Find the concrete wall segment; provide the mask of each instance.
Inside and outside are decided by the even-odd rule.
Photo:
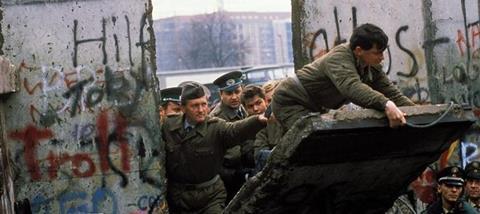
[[[20,91],[11,96],[5,104],[7,141],[15,173],[14,179],[16,200],[29,199],[33,213],[105,212],[110,213],[136,213],[155,209],[166,212],[165,191],[165,172],[163,168],[164,155],[161,141],[156,100],[158,83],[154,74],[155,66],[154,38],[151,23],[151,2],[146,0],[122,1],[91,0],[83,1],[7,1],[3,8],[2,33],[5,39],[3,50],[6,56],[19,67]]]

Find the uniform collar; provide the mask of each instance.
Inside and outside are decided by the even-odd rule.
[[[225,113],[225,115],[229,118],[227,119],[232,120],[238,118],[237,112],[240,111],[243,113],[245,118],[246,112],[245,110],[244,110],[242,105],[240,105],[238,109],[233,109],[229,107],[222,102],[221,101],[220,107],[223,113],[224,111]],[[239,118],[239,119],[243,119],[244,118]]]
[[[202,137],[207,135],[207,124],[209,120],[211,120],[212,119],[208,116],[207,116],[204,122],[195,125],[193,130],[187,134],[186,138],[189,138],[195,135],[192,133],[199,133]],[[180,131],[180,130],[185,128],[186,122],[184,113],[183,115],[182,113],[180,117],[179,115],[172,123],[169,128],[169,131]]]
[[[184,123],[183,128],[186,129],[189,127],[193,128],[191,129],[195,128],[195,125],[189,123],[188,120],[184,119]]]

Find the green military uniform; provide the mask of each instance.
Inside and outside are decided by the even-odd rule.
[[[467,197],[465,198],[467,199],[465,199],[469,205],[479,213],[480,213],[480,205],[479,205],[475,203]]]
[[[247,115],[247,113],[243,106],[241,106],[237,109],[233,109],[220,102],[214,108],[210,113],[210,116],[217,117],[221,118],[227,121],[231,122],[244,119]]]
[[[326,109],[336,109],[349,102],[353,103],[365,108],[372,108],[380,111],[384,111],[385,105],[388,100],[392,101],[398,106],[402,106],[415,105],[407,97],[403,96],[397,88],[391,83],[386,75],[382,70],[380,65],[376,66],[366,66],[356,58],[348,43],[337,46],[328,53],[320,58],[296,71],[296,77],[286,79],[277,87],[273,96],[272,109],[276,117],[285,129],[291,126],[299,118],[311,112],[326,112]]]
[[[223,119],[228,122],[233,122],[247,118],[246,117],[247,113],[243,106],[240,106],[239,109],[235,110],[227,106],[221,102],[215,106],[215,108],[211,111],[210,116],[215,117],[217,117]],[[227,168],[234,168],[241,165],[241,147],[242,146],[238,145],[227,150],[224,160],[226,162],[224,163]]]
[[[439,195],[438,200],[433,203],[422,213],[431,214],[473,214],[478,212],[465,201],[461,197],[461,195],[449,206],[444,206],[443,202],[448,200],[445,199],[452,196],[450,192],[444,192],[440,189],[445,185],[450,186],[455,186],[460,189],[459,192],[463,191],[464,185],[464,171],[458,166],[451,166],[443,169],[437,173],[437,182],[440,187],[439,191]],[[449,207],[449,210],[446,209]]]
[[[471,182],[480,181],[480,162],[478,161],[472,161],[465,166],[465,176],[467,185]],[[465,199],[476,211],[480,213],[480,204],[476,204],[478,203],[478,198],[471,198],[470,194],[467,187],[464,187],[468,190],[465,191]],[[474,202],[477,201],[477,203]],[[474,196],[477,197],[479,196]]]
[[[242,150],[251,146],[246,143],[254,144],[247,141],[242,143],[242,146],[236,146],[229,149],[225,155],[222,169],[220,173],[221,177],[225,183],[227,191],[227,202],[229,202],[244,183],[245,179],[242,172],[244,167],[242,163]],[[215,108],[211,111],[210,116],[218,117],[230,122],[241,120],[247,117],[247,112],[241,104],[237,109],[233,109],[225,104],[222,101],[215,106]],[[214,84],[219,87],[220,92],[233,92],[242,86],[242,72],[238,71],[232,71],[221,76],[214,80]]]
[[[168,200],[171,213],[222,213],[225,205],[226,195],[222,180],[217,177],[222,164],[225,150],[250,137],[264,127],[259,121],[257,117],[253,117],[240,121],[230,123],[218,118],[212,117],[207,117],[204,122],[195,126],[192,130],[187,132],[184,126],[184,118],[183,114],[168,117],[165,121],[162,131],[162,137],[166,145],[166,167],[169,187],[168,188]]]
[[[428,207],[428,209],[420,213],[425,214],[476,214],[478,213],[470,204],[465,201],[461,200],[460,199],[452,210],[447,211],[443,208],[442,201],[443,200],[439,199]]]
[[[277,145],[278,142],[281,138],[283,134],[281,126],[277,121],[269,121],[266,127],[259,132],[257,134],[254,143],[254,157],[257,158],[260,150],[265,149],[269,150],[273,149],[273,147]]]

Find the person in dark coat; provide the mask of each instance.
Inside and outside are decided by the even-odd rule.
[[[251,137],[266,125],[267,119],[261,115],[231,123],[219,118],[208,116],[208,102],[202,86],[197,83],[189,83],[182,87],[181,105],[182,114],[167,117],[162,128],[162,137],[165,143],[166,155],[166,168],[168,184],[167,189],[167,199],[170,213],[222,213],[225,206],[226,194],[223,182],[220,178],[219,173],[226,150]]]
[[[479,212],[480,212],[480,162],[478,161],[471,161],[465,168],[465,177],[466,181],[465,188],[465,194],[467,202]]]
[[[464,185],[463,171],[460,167],[456,166],[451,166],[443,169],[437,175],[437,184],[438,182],[437,192],[439,196],[437,200],[427,208],[428,209],[422,213],[433,214],[470,214],[477,213],[469,204],[464,201],[462,197]]]

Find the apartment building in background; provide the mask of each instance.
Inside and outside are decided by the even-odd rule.
[[[231,63],[227,66],[251,66],[293,63],[292,33],[291,20],[291,13],[287,12],[234,12],[222,11],[223,15],[228,19],[231,25],[234,36],[232,38],[237,40],[244,41],[247,50],[242,53],[242,64]],[[157,72],[166,71],[192,69],[199,69],[185,67],[184,59],[178,55],[178,49],[183,47],[191,41],[185,41],[182,36],[183,29],[190,27],[192,20],[200,20],[200,17],[206,15],[194,15],[190,16],[176,16],[154,20],[154,27],[156,39],[157,61]]]

